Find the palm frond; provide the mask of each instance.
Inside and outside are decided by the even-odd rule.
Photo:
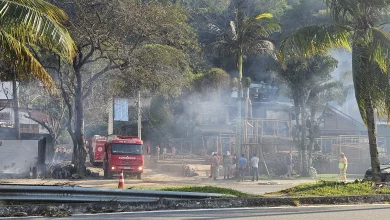
[[[41,64],[33,55],[26,46],[16,39],[11,35],[3,31],[0,31],[0,46],[2,53],[2,58],[10,63],[12,67],[17,73],[19,78],[24,79],[31,77],[39,80],[43,83],[50,88],[54,88],[54,84],[51,77],[44,68]]]
[[[271,35],[271,34],[275,32],[280,31],[281,28],[279,23],[273,20],[273,15],[269,13],[264,13],[259,15],[253,16],[250,18],[245,19],[242,26],[243,29],[242,34],[243,32],[246,36],[250,35],[255,36],[267,37]]]
[[[279,23],[272,20],[267,20],[269,21],[264,20],[260,20],[257,22],[252,23],[246,27],[245,34],[246,37],[256,38],[260,37],[265,38],[267,38],[272,34],[276,32],[280,31],[281,28]]]
[[[348,85],[343,87],[343,93],[346,98],[348,95],[353,93],[354,92],[354,88],[353,84]]]
[[[329,81],[331,82],[326,82],[316,86],[311,90],[308,99],[308,103],[312,105],[323,105],[330,102],[335,101],[337,101],[340,105],[345,102],[346,98],[346,94],[345,96],[344,91],[343,83],[339,81]]]
[[[357,101],[360,113],[363,120],[366,124],[366,117],[365,100],[368,99],[372,102],[379,116],[390,116],[390,88],[389,73],[384,71],[384,69],[380,67],[378,63],[370,59],[370,50],[359,45],[355,45],[353,49],[352,55],[353,69],[353,79],[354,83],[355,97]],[[387,70],[390,68],[386,68]]]
[[[347,71],[345,72],[340,74],[340,79],[344,81],[350,81],[354,78],[353,77],[352,71]]]
[[[231,33],[233,37],[232,40],[236,40],[237,38],[237,32],[235,23],[232,21],[230,21]]]
[[[290,36],[283,40],[279,50],[278,57],[280,62],[284,65],[284,57],[286,53],[289,54],[305,58],[307,58],[315,54],[322,54],[328,51],[333,48],[344,48],[351,51],[350,42],[350,38],[353,30],[351,27],[344,25],[312,25],[310,26],[302,27],[293,32]]]
[[[353,15],[355,15],[358,9],[358,2],[349,0],[324,0],[324,2],[327,6],[330,14],[334,19],[337,22],[343,21],[347,19]]]
[[[57,22],[59,23],[63,23],[67,21],[68,17],[65,12],[54,5],[47,2],[48,1],[40,0],[0,0],[0,1],[2,5],[7,4],[11,7],[14,7],[11,5],[18,5],[24,7],[33,8],[33,9],[41,14],[45,14],[49,17],[53,19]]]
[[[382,29],[378,28],[371,28],[370,31],[369,47],[369,51],[371,55],[371,59],[378,64],[382,71],[387,72],[387,69],[390,64],[389,57],[390,59],[390,33],[387,32]]]
[[[270,13],[264,13],[260,14],[256,16],[255,15],[255,20],[260,20],[266,18],[273,18],[273,15]]]
[[[343,83],[339,81],[334,81],[330,82],[327,82],[318,86],[310,91],[314,95],[316,95],[327,90],[334,89],[342,89],[343,87]]]
[[[390,2],[389,0],[372,0],[368,1],[364,0],[358,0],[359,3],[355,5],[358,5],[365,6],[360,8],[366,8],[368,11],[370,15],[378,16],[379,15],[384,15],[384,13],[389,12],[389,8]]]
[[[47,2],[42,0],[0,0],[0,26],[1,30],[5,31],[23,43],[40,45],[48,49],[53,50],[64,57],[70,60],[74,57],[75,51],[75,45],[67,30],[62,25],[67,19],[66,14],[62,10]]]

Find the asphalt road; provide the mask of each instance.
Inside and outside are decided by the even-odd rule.
[[[167,219],[172,220],[212,220],[232,219],[255,220],[329,220],[333,219],[348,220],[369,220],[373,219],[378,220],[382,220],[389,219],[390,213],[390,205],[350,205],[348,206],[318,206],[296,207],[259,208],[222,209],[198,210],[176,210],[141,212],[108,214],[86,215],[75,215],[71,217],[61,219],[77,220],[81,219],[92,220],[104,220],[108,219],[123,220],[128,219],[147,220],[151,219],[156,220],[163,220]],[[28,218],[31,219],[47,219],[45,218]]]

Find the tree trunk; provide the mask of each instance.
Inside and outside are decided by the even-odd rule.
[[[17,75],[18,74],[14,73],[13,82],[12,80],[13,90],[13,100],[14,118],[14,125],[16,137],[16,139],[21,139],[20,128],[19,108],[18,94],[17,83]]]
[[[236,140],[238,150],[237,154],[239,157],[242,153],[241,145],[242,133],[242,80],[243,62],[243,58],[242,54],[239,54],[238,59],[238,100],[237,107],[238,107],[236,124],[237,138],[237,142]]]
[[[295,140],[294,144],[295,144],[298,150],[299,161],[298,168],[299,166],[299,171],[302,172],[302,167],[303,163],[302,156],[302,149],[300,146],[301,142],[300,144],[299,129],[300,125],[299,121],[300,109],[299,104],[299,100],[295,99],[294,101],[295,113],[296,127],[295,136]]]
[[[374,81],[372,77],[367,77],[369,78],[360,81],[356,81],[356,70],[359,69],[363,74],[370,75],[372,70],[370,69],[371,63],[370,58],[369,60],[370,55],[367,49],[366,45],[363,45],[358,42],[354,42],[352,50],[352,60],[359,62],[357,67],[353,66],[354,83],[355,85],[359,83],[364,85],[360,85],[368,88],[368,90],[364,99],[365,109],[366,123],[368,132],[369,144],[370,155],[372,171],[372,181],[376,183],[381,182],[380,175],[380,164],[378,150],[377,145],[376,126],[374,108],[371,95],[370,88],[375,85]],[[368,31],[366,28],[362,30],[358,30],[355,34],[356,35],[363,38]],[[358,96],[355,97],[358,103],[360,101]],[[348,155],[345,156],[348,157]]]
[[[87,153],[85,147],[84,135],[83,124],[83,103],[82,99],[83,95],[82,90],[82,78],[81,73],[79,69],[78,68],[75,72],[76,79],[75,102],[76,117],[75,124],[75,144],[76,144],[74,148],[75,152],[75,167],[78,173],[80,174],[84,174],[85,168],[86,170],[85,164]]]
[[[67,132],[68,130],[68,132],[71,137],[71,138],[73,145],[72,163],[72,164],[76,164],[78,152],[77,154],[77,142],[74,131],[73,131],[71,127],[68,127]]]
[[[314,128],[315,116],[316,110],[314,106],[310,106],[310,124],[309,137],[309,141],[308,158],[308,163],[309,167],[313,166],[312,161],[312,155],[314,147],[314,138],[315,140],[314,133]]]
[[[248,88],[250,87],[246,88],[246,106],[245,119],[248,119],[249,117],[249,100],[250,88]]]
[[[51,143],[49,144],[47,144],[47,149],[46,149],[48,160],[51,161],[53,160],[55,153],[55,148],[57,141],[57,136],[53,134],[50,134],[52,138]]]
[[[368,133],[369,141],[370,155],[371,159],[372,175],[372,181],[376,183],[380,182],[381,181],[379,171],[380,173],[380,166],[378,150],[377,145],[376,129],[376,125],[374,111],[373,105],[370,97],[366,97],[365,100],[365,104],[366,116]]]
[[[305,177],[309,176],[308,156],[307,152],[306,135],[306,112],[305,101],[302,95],[301,100],[301,117],[302,115],[301,122],[301,139],[302,157],[302,171],[301,176]]]

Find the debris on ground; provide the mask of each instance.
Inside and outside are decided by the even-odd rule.
[[[55,186],[60,186],[75,187],[82,187],[79,185],[77,185],[73,183],[69,182],[61,182],[53,184]]]
[[[265,182],[261,183],[258,183],[258,185],[281,185],[281,183],[277,182]]]
[[[46,172],[44,176],[44,178],[63,179],[81,179],[84,177],[79,174],[76,173],[76,170],[72,164],[60,163],[56,164],[47,164],[46,168]],[[91,170],[87,169],[86,169],[85,173],[85,177],[99,177],[99,173],[92,172]]]
[[[182,171],[182,175],[186,177],[191,177],[198,176],[200,175],[196,173],[196,169],[192,168],[186,163],[183,160],[182,162],[182,167],[183,167]]]
[[[14,164],[13,162],[11,166],[4,166],[3,174],[4,173],[20,174],[21,174],[22,169],[19,167],[15,166],[15,162]]]

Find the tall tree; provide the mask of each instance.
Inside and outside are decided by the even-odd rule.
[[[31,51],[31,47],[35,46],[39,46],[49,50],[52,50],[69,60],[73,59],[75,52],[75,45],[69,34],[63,25],[68,19],[66,14],[61,10],[48,2],[41,0],[32,1],[28,0],[23,1],[19,0],[0,0],[0,23],[2,24],[0,28],[0,49],[1,47],[0,59],[6,64],[7,68],[0,73],[3,80],[11,80],[13,83],[13,91],[15,126],[18,138],[20,138],[19,122],[18,95],[16,85],[16,81],[28,78],[35,78],[39,80],[49,87],[53,88],[53,83],[51,78],[44,68]]]
[[[69,13],[72,25],[69,29],[74,37],[78,48],[77,55],[70,66],[64,66],[58,71],[61,91],[63,97],[68,108],[68,117],[67,130],[72,139],[74,147],[74,160],[75,166],[79,173],[83,173],[85,169],[85,162],[86,154],[83,125],[84,121],[84,105],[95,87],[96,82],[109,74],[113,78],[121,74],[123,69],[125,74],[129,72],[136,72],[138,65],[146,60],[138,56],[142,53],[150,56],[155,55],[164,48],[151,44],[167,45],[167,47],[185,51],[193,49],[195,36],[187,23],[187,17],[180,5],[169,3],[143,3],[137,0],[103,0],[98,2],[86,0],[72,0],[73,4],[67,2],[52,0]],[[114,93],[110,93],[101,98],[104,102]],[[108,84],[113,81],[107,80],[105,86],[114,88],[114,84]],[[149,74],[152,72],[144,72],[140,74]],[[151,65],[151,62],[143,65]],[[153,63],[156,67],[159,63]]]
[[[217,96],[215,97],[220,98],[223,92],[226,92],[229,88],[231,84],[230,76],[225,70],[217,68],[212,68],[206,74],[205,73],[201,79],[201,92],[208,95],[212,93],[212,96]]]
[[[286,66],[278,71],[278,75],[282,80],[290,89],[290,96],[294,103],[296,119],[296,134],[297,145],[300,153],[302,172],[301,172],[303,176],[309,176],[309,165],[307,134],[307,130],[306,123],[308,114],[307,113],[307,103],[310,93],[314,95],[314,91],[318,85],[329,80],[331,73],[337,65],[338,62],[330,56],[314,56],[309,59],[302,59],[298,57],[291,56],[286,62]],[[300,117],[300,123],[299,120],[299,115]]]
[[[318,124],[316,124],[315,116],[318,111],[325,108],[328,103],[332,102],[336,102],[339,104],[345,103],[345,97],[344,92],[345,88],[342,82],[332,80],[329,73],[329,78],[322,80],[317,80],[313,81],[313,88],[310,92],[307,101],[307,105],[309,106],[310,114],[309,139],[308,152],[308,156],[309,166],[312,166],[312,155],[314,148],[315,139],[319,132]]]
[[[316,53],[324,53],[335,47],[341,47],[352,51],[352,59],[353,79],[355,91],[355,95],[362,118],[368,128],[368,132],[373,180],[375,183],[380,181],[379,173],[380,167],[378,155],[376,131],[374,112],[377,111],[379,115],[389,115],[389,98],[388,94],[389,86],[388,73],[390,46],[390,34],[384,30],[382,25],[380,24],[381,20],[389,9],[390,0],[376,0],[372,1],[360,0],[323,0],[328,7],[329,11],[336,24],[313,25],[300,28],[295,31],[288,37],[284,41],[280,49],[279,57],[281,62],[284,63],[284,53],[294,53],[299,56],[308,57]]]
[[[232,2],[232,6],[234,15],[233,20],[230,21],[230,33],[224,33],[226,34],[223,39],[219,42],[221,47],[235,55],[237,67],[237,75],[238,83],[237,81],[238,107],[236,124],[237,136],[236,145],[238,149],[238,154],[241,155],[242,116],[242,82],[243,70],[244,56],[247,55],[259,53],[273,53],[273,43],[269,41],[269,36],[280,29],[280,25],[271,18],[273,18],[272,14],[268,13],[259,14],[251,17],[247,17],[247,3],[243,0],[237,0]]]

